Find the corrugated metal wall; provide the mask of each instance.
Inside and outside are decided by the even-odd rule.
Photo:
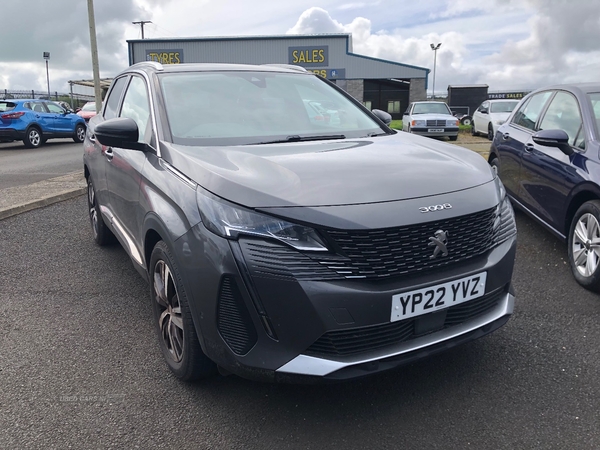
[[[330,35],[298,36],[290,35],[288,36],[228,38],[168,39],[153,39],[128,41],[130,53],[130,63],[145,61],[147,50],[156,50],[179,49],[183,50],[183,62],[239,63],[248,64],[289,63],[289,47],[313,46],[318,47],[328,46],[328,69],[345,69],[345,79],[396,79],[427,78],[427,69],[405,65],[347,53],[347,48],[351,46],[350,35]]]

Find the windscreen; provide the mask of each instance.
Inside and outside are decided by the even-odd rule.
[[[491,102],[491,108],[490,112],[495,113],[508,113],[512,112],[515,107],[519,102],[517,101],[508,101],[504,102]]]
[[[266,72],[240,72],[225,72],[160,74],[160,82],[173,142],[186,145],[241,145],[274,142],[292,137],[307,138],[323,136],[353,138],[384,133],[376,121],[341,93],[314,75]]]
[[[416,103],[413,109],[412,114],[447,114],[452,115],[448,107],[445,103],[441,103],[437,102],[438,103]]]
[[[82,107],[82,111],[96,111],[96,107],[95,102],[88,102]]]

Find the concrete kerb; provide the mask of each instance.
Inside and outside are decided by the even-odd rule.
[[[85,194],[86,190],[86,183],[82,171],[77,171],[61,176],[26,185],[7,188],[0,190],[0,220],[28,211],[79,196]]]

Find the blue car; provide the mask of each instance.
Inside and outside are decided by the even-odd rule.
[[[44,144],[49,138],[72,138],[75,142],[80,143],[84,141],[86,130],[85,120],[77,115],[69,113],[55,102],[33,99],[13,99],[9,100],[0,100],[0,142],[8,142],[21,139],[27,148],[36,148]]]
[[[562,240],[568,242],[568,254],[572,272],[576,280],[587,289],[600,292],[600,83],[561,85],[537,90],[525,97],[495,134],[488,162],[496,167],[513,204],[527,213]]]

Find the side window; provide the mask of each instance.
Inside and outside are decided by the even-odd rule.
[[[64,114],[65,112],[63,108],[58,105],[53,103],[47,102],[45,104],[47,108],[51,113]]]
[[[120,78],[115,81],[106,101],[105,104],[104,114],[103,117],[108,120],[117,117],[117,110],[120,98],[129,78],[128,75]]]
[[[552,91],[547,91],[535,95],[520,107],[513,119],[513,123],[531,130],[535,130],[535,125],[548,99],[552,95]]]
[[[145,83],[141,78],[133,76],[126,92],[121,110],[120,117],[127,117],[132,119],[137,123],[139,131],[139,142],[143,142],[150,143],[151,132],[150,121],[149,101]]]
[[[564,130],[569,137],[569,145],[575,146],[581,142],[575,142],[582,125],[582,119],[580,114],[578,102],[574,96],[563,91],[559,91],[551,102],[540,124],[540,129],[557,129]]]
[[[487,111],[489,107],[489,103],[487,102],[483,102],[485,103],[482,103],[478,110],[479,111],[481,112],[484,111],[488,112]]]

